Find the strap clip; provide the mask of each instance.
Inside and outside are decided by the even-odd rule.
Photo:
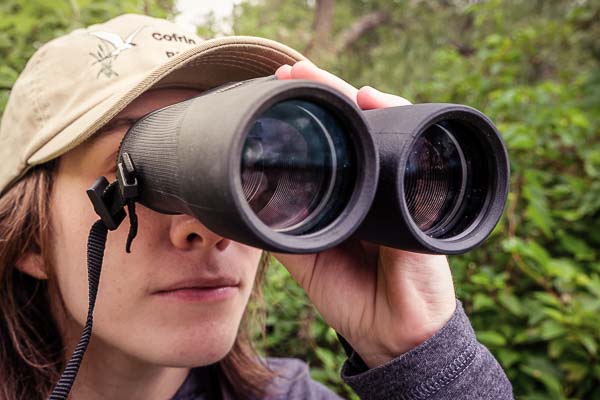
[[[124,219],[126,215],[124,208],[124,202],[117,185],[117,181],[110,184],[106,178],[103,176],[97,179],[92,186],[86,192],[91,201],[95,211],[99,216],[109,230],[116,230],[120,224]]]

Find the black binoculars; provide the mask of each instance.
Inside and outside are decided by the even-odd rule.
[[[129,185],[127,176],[135,171],[136,201],[160,213],[194,215],[207,227],[221,236],[270,251],[293,253],[317,252],[335,246],[353,235],[362,240],[415,252],[449,254],[464,252],[478,245],[490,234],[502,214],[508,193],[509,163],[505,146],[495,126],[484,114],[467,106],[452,104],[421,104],[366,111],[362,111],[349,99],[334,89],[315,82],[298,80],[278,80],[273,76],[223,85],[189,100],[160,109],[145,116],[129,129],[121,144],[118,157],[120,190],[125,196]]]

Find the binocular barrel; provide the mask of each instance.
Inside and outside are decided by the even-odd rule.
[[[490,120],[478,111],[462,105],[444,104],[421,104],[365,112],[336,90],[314,82],[297,80],[281,81],[268,77],[224,85],[197,97],[153,112],[139,120],[125,135],[119,153],[119,163],[126,153],[135,166],[140,189],[138,201],[153,210],[164,213],[183,213],[195,216],[208,228],[227,238],[271,251],[295,253],[317,252],[335,246],[354,234],[367,241],[418,252],[452,254],[466,251],[478,245],[489,235],[501,216],[508,192],[509,165],[506,150],[498,132]]]
[[[418,104],[414,105],[367,111],[366,116],[379,152],[380,162],[380,173],[377,194],[368,215],[357,233],[366,240],[392,247],[419,252],[438,254],[456,254],[465,252],[481,243],[493,230],[501,216],[507,199],[509,184],[509,162],[505,146],[493,123],[482,113],[467,106],[452,104]]]

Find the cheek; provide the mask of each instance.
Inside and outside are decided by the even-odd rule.
[[[154,280],[169,281],[172,274],[180,273],[192,259],[197,260],[196,268],[205,268],[209,263],[200,255],[190,258],[177,252],[173,252],[155,243],[153,252],[140,250],[148,245],[147,231],[140,230],[140,243],[135,243],[131,261],[122,265],[109,258],[102,280],[98,303],[95,318],[95,335],[113,348],[136,359],[156,365],[176,367],[192,367],[210,364],[222,359],[230,350],[237,336],[240,323],[252,290],[261,251],[235,243],[230,244],[226,252],[218,255],[221,268],[233,268],[242,280],[242,288],[236,296],[226,301],[202,304],[163,300],[144,295],[139,289],[145,272]]]
[[[225,252],[212,255],[222,268],[232,268],[242,280],[242,287],[238,296],[228,303],[211,305],[177,305],[157,301],[147,296],[148,283],[167,281],[193,264],[198,268],[206,267],[204,252],[193,253],[174,250],[169,241],[170,216],[157,214],[139,205],[137,212],[139,219],[139,230],[130,254],[126,254],[124,249],[129,226],[127,218],[119,229],[108,234],[96,307],[94,314],[94,334],[103,344],[124,354],[159,365],[184,366],[206,365],[222,358],[231,348],[236,337],[240,321],[251,293],[261,254],[260,250],[237,243],[231,243]],[[86,195],[84,186],[64,179],[57,181],[55,195],[52,200],[53,256],[59,290],[69,318],[66,326],[70,336],[78,337],[86,318],[88,302],[87,265],[87,239],[91,225],[98,219]]]
[[[178,251],[170,244],[169,229],[173,217],[157,214],[141,206],[137,210],[139,221],[139,231],[130,255],[125,253],[124,248],[129,226],[127,218],[117,230],[108,234],[95,313],[94,335],[112,348],[124,353],[160,364],[177,365],[201,365],[215,361],[225,355],[233,343],[252,288],[261,251],[238,243],[231,243],[225,252],[205,251],[190,252]],[[98,219],[85,192],[90,183],[77,174],[59,173],[56,178],[51,203],[52,253],[59,299],[53,296],[53,305],[64,304],[66,309],[55,307],[57,319],[70,336],[77,338],[85,321],[88,303],[87,262],[87,242],[90,228]],[[211,305],[174,304],[155,300],[147,295],[148,284],[172,281],[173,276],[189,273],[191,268],[206,268],[210,265],[229,268],[243,280],[240,292],[232,301]]]
[[[83,321],[87,312],[87,298],[88,294],[87,279],[87,239],[92,224],[98,219],[85,192],[84,186],[67,176],[59,175],[55,182],[52,195],[50,201],[51,205],[50,209],[52,254],[54,274],[62,299],[67,307],[67,311],[72,315],[77,316],[78,320]]]

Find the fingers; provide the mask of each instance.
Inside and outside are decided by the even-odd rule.
[[[408,105],[412,104],[409,101],[399,96],[381,92],[369,86],[365,86],[360,89],[357,94],[357,103],[361,109],[366,110]]]
[[[365,86],[359,90],[342,79],[328,72],[317,67],[311,62],[307,60],[296,62],[293,66],[287,65],[283,65],[276,70],[275,74],[278,79],[304,79],[319,82],[335,88],[357,103],[361,109],[367,110],[399,106],[410,105],[411,102],[399,96],[381,92],[369,86]]]
[[[280,80],[291,79],[291,75],[292,67],[289,65],[285,64],[285,65],[280,66],[275,73],[276,77]]]
[[[307,60],[296,62],[293,66],[285,65],[281,66],[275,73],[278,79],[304,79],[318,82],[334,88],[343,93],[353,101],[356,101],[357,89],[342,79],[328,72],[317,67],[311,62]]]

